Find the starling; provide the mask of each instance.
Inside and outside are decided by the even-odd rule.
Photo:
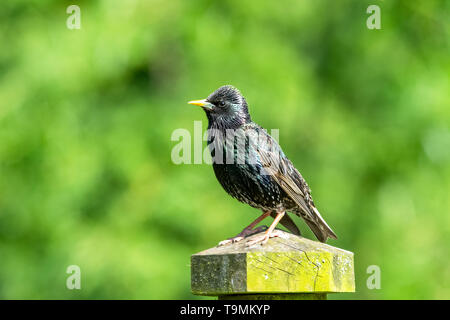
[[[265,232],[255,237],[248,245],[259,243],[264,244],[270,238],[278,235],[275,226],[280,223],[294,234],[300,235],[300,231],[293,221],[286,212],[292,213],[304,219],[319,241],[324,242],[329,238],[338,238],[321,216],[315,205],[311,196],[311,190],[300,173],[285,155],[276,140],[271,137],[263,128],[251,120],[246,100],[238,90],[232,86],[228,85],[219,88],[205,99],[192,101],[187,103],[202,107],[206,113],[208,120],[208,146],[212,159],[214,172],[218,180],[227,193],[238,200],[262,211],[262,215],[255,220],[236,236],[223,241],[219,245],[240,241],[248,236],[261,231],[262,227],[254,228],[258,223],[270,215],[275,219]]]

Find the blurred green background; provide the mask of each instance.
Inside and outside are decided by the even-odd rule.
[[[207,121],[203,111],[185,103],[189,100],[203,98],[219,86],[230,83],[239,88],[248,100],[253,119],[267,129],[280,129],[280,142],[285,152],[309,182],[318,208],[340,238],[328,243],[355,252],[357,292],[330,298],[433,299],[450,298],[449,234],[450,224],[450,45],[450,1],[237,1],[72,1],[3,1],[0,16],[0,245],[0,298],[63,299],[93,298],[170,299],[196,298],[190,292],[190,256],[240,232],[260,212],[236,201],[223,192],[209,165],[175,165],[171,159],[173,130],[186,127],[193,134],[193,121]],[[81,290],[66,290],[66,268],[73,264],[81,266]],[[368,30],[366,8],[372,3],[381,6],[381,30]],[[81,7],[81,30],[68,30],[66,7],[73,3]],[[377,264],[381,269],[381,290],[368,290],[366,267]],[[299,223],[307,237],[314,238],[303,223]]]

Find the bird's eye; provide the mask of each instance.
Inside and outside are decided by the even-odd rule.
[[[224,105],[225,107],[225,102],[224,101],[220,101],[219,104],[219,106],[223,107]]]

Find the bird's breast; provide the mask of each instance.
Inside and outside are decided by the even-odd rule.
[[[237,164],[213,164],[213,166],[216,177],[226,192],[241,202],[246,203],[256,208],[260,208],[266,210],[278,208],[282,204],[282,200],[284,196],[284,191],[282,191],[276,182],[268,175],[261,174],[260,169],[257,165]]]
[[[265,210],[276,209],[283,205],[283,201],[287,196],[275,180],[263,169],[262,164],[255,141],[249,141],[249,139],[255,140],[254,136],[242,131],[235,131],[233,136],[223,131],[215,131],[211,132],[208,138],[208,146],[211,154],[215,175],[218,180],[227,193],[238,200],[251,206]]]

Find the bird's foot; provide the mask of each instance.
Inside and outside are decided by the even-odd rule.
[[[274,237],[278,237],[282,236],[282,231],[276,229],[269,233],[265,233],[261,235],[256,236],[255,238],[247,242],[246,245],[248,247],[252,246],[256,244],[264,245],[269,239]]]
[[[218,246],[223,246],[231,243],[235,243],[240,241],[247,237],[257,233],[259,233],[266,230],[267,228],[267,226],[261,226],[254,229],[245,229],[239,233],[239,234],[234,237],[219,242]]]
[[[219,242],[218,246],[221,247],[219,246],[223,246],[233,243],[238,242],[244,239],[244,237],[240,236],[237,236],[230,238]]]

